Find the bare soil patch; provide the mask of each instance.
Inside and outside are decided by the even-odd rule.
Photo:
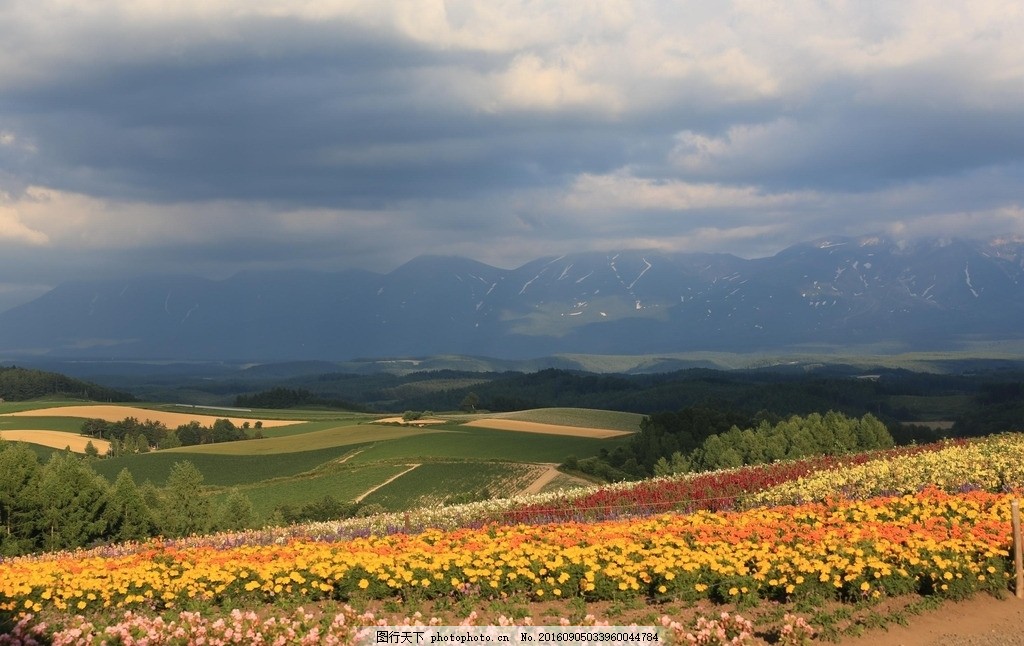
[[[557,625],[562,616],[577,624],[586,613],[616,625],[658,626],[658,619],[664,614],[686,625],[692,625],[697,617],[717,618],[722,611],[738,614],[753,621],[756,634],[750,644],[764,646],[776,643],[783,613],[790,612],[811,620],[811,614],[766,601],[756,608],[738,608],[734,605],[718,605],[704,601],[693,605],[676,602],[653,604],[640,601],[598,601],[577,605],[562,601],[537,601],[511,597],[507,600],[483,601],[461,607],[442,606],[430,601],[390,608],[387,602],[371,601],[368,609],[397,626],[415,610],[421,612],[425,618],[439,617],[450,625],[458,624],[472,610],[478,613],[478,625],[495,625],[499,616],[530,616],[536,625]],[[937,609],[905,616],[905,626],[888,620],[884,626],[870,627],[872,614],[882,615],[920,597],[895,598],[891,605],[863,609],[856,613],[861,633],[855,636],[845,633],[832,637],[818,636],[812,643],[845,646],[1024,646],[1024,601],[1010,597],[998,599],[982,594],[966,601],[942,603]],[[821,610],[834,610],[843,604],[832,604]]]
[[[263,427],[274,427],[298,424],[303,421],[291,420],[260,420],[256,418],[237,417],[222,415],[212,415],[193,412],[174,412],[115,405],[82,405],[29,410],[5,414],[5,416],[38,417],[79,417],[87,419],[101,419],[111,422],[120,421],[128,417],[133,417],[141,421],[150,420],[162,423],[171,429],[195,421],[204,426],[211,426],[216,419],[228,419],[237,426],[241,426],[244,422],[249,422],[251,427],[257,421],[262,421]]]
[[[1002,599],[980,594],[965,601],[944,603],[938,610],[910,617],[906,625],[889,625],[888,630],[878,629],[869,631],[858,637],[847,637],[839,643],[846,646],[1024,646],[1024,601],[1011,596]]]
[[[631,432],[607,429],[559,425],[497,418],[485,418],[464,423],[465,426],[470,426],[512,431],[581,437],[603,439],[633,434]]]
[[[6,430],[0,431],[0,438],[6,440],[27,442],[58,449],[70,448],[71,452],[84,453],[87,445],[90,440],[101,455],[105,454],[110,447],[110,441],[92,438],[67,432],[35,429],[37,430]]]

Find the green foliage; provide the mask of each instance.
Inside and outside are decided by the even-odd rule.
[[[90,400],[103,401],[130,402],[136,401],[133,395],[97,385],[89,382],[73,379],[61,374],[21,368],[13,367],[0,367],[0,399],[11,401],[22,401],[54,395]]]
[[[41,467],[35,453],[24,444],[0,441],[0,555],[14,555],[32,550],[37,542],[36,524],[39,498],[38,486],[41,474]]]
[[[473,391],[467,393],[460,403],[459,409],[466,412],[475,412],[480,404],[480,397]]]
[[[518,464],[499,462],[474,462],[430,462],[422,464],[372,493],[363,500],[366,504],[378,504],[389,510],[393,511],[437,504],[458,504],[488,499],[500,493],[514,493],[506,490],[528,468]]]
[[[609,460],[612,466],[622,467],[629,458],[634,458],[639,466],[639,475],[653,475],[656,462],[663,457],[667,459],[675,453],[689,455],[699,448],[708,437],[724,433],[736,426],[749,426],[753,420],[736,412],[721,410],[705,406],[687,407],[675,413],[666,412],[649,416],[641,422],[639,432],[631,437],[628,445]]]
[[[305,406],[333,408],[347,410],[365,410],[361,406],[345,400],[324,398],[305,389],[292,389],[280,387],[276,387],[268,390],[247,395],[238,395],[235,400],[235,405],[241,407],[275,409],[284,409]]]
[[[122,469],[112,487],[103,516],[107,526],[107,537],[118,542],[141,540],[153,535],[157,529],[152,510],[127,469]]]
[[[679,475],[687,473],[691,470],[692,466],[690,459],[686,455],[676,450],[667,460],[665,456],[660,457],[656,462],[653,470],[655,476],[668,476]]]
[[[182,461],[174,464],[167,479],[161,517],[161,528],[167,536],[185,536],[206,531],[210,528],[212,517],[211,503],[202,490],[203,476],[190,461]]]
[[[383,441],[406,436],[439,432],[445,429],[435,426],[425,429],[408,426],[392,426],[376,424],[358,424],[351,420],[330,423],[321,422],[263,429],[257,423],[253,428],[254,439],[257,432],[262,432],[266,438],[259,442],[231,442],[190,446],[180,450],[193,455],[198,453],[228,455],[271,455],[359,445],[363,443]]]
[[[712,470],[765,463],[781,459],[797,459],[814,455],[838,455],[867,450],[891,448],[895,443],[884,425],[870,413],[857,420],[831,411],[824,415],[813,413],[805,417],[793,416],[774,425],[763,420],[756,428],[743,430],[733,427],[725,433],[709,436],[690,457],[696,470]]]
[[[835,455],[864,450],[887,448],[894,446],[893,437],[881,421],[869,414],[857,419],[832,411],[825,414],[813,413],[804,417],[794,415],[784,420],[773,421],[774,417],[762,412],[746,424],[742,424],[743,418],[730,411],[720,411],[705,407],[694,407],[675,413],[663,413],[646,418],[628,444],[601,453],[599,459],[579,460],[578,471],[609,480],[729,468],[816,455]]]
[[[970,412],[964,414],[953,426],[953,434],[958,437],[976,437],[1004,431],[1024,431],[1024,380],[984,384],[976,397],[975,405]]]
[[[244,428],[238,428],[228,419],[216,419],[210,427],[204,427],[194,420],[178,427],[175,431],[179,445],[184,446],[231,442],[249,439]]]
[[[158,483],[167,481],[174,463],[188,459],[203,475],[205,485],[229,487],[250,484],[275,478],[293,476],[306,472],[347,453],[360,445],[349,445],[311,451],[280,453],[265,455],[244,455],[193,453],[174,451],[157,451],[142,455],[132,455],[98,461],[93,466],[99,473],[112,480],[122,468],[128,468],[137,482],[151,481]],[[260,442],[270,442],[269,438]]]
[[[261,522],[272,520],[276,509],[279,513],[275,522],[280,523],[288,519],[296,520],[303,519],[314,520],[348,516],[349,512],[332,508],[329,504],[318,508],[314,503],[329,497],[340,501],[344,504],[406,469],[404,465],[381,463],[365,465],[324,465],[310,472],[293,477],[269,480],[238,487],[252,502],[256,516]],[[214,496],[223,503],[227,494],[222,492]]]
[[[381,460],[406,460],[417,458],[499,459],[526,462],[561,462],[569,454],[585,457],[597,455],[601,449],[613,448],[625,442],[623,438],[602,439],[497,430],[478,427],[458,427],[460,431],[427,433],[420,432],[386,442],[376,443],[353,458],[353,462],[364,463]]]
[[[42,547],[47,550],[62,550],[87,545],[104,537],[106,528],[104,516],[107,501],[106,482],[95,473],[83,459],[68,452],[63,452],[54,455],[42,469],[39,481],[39,521],[42,537]]]
[[[256,515],[251,500],[245,495],[236,489],[232,489],[219,511],[216,525],[218,530],[229,531],[237,531],[255,527],[257,523]]]
[[[277,507],[272,518],[279,524],[288,524],[304,522],[319,522],[354,517],[362,506],[361,503],[349,502],[343,502],[332,495],[327,494],[297,508],[293,505],[283,504]]]
[[[80,430],[81,434],[86,436],[110,440],[114,448],[112,451],[113,455],[129,454],[149,451],[151,447],[157,446],[166,439],[170,432],[165,425],[157,421],[149,420],[141,421],[133,417],[127,417],[122,420],[111,422],[101,419],[86,419],[81,425]]]

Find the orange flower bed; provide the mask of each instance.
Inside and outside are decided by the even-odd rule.
[[[540,599],[563,598],[612,599],[628,597],[729,600],[810,596],[846,599],[916,592],[960,597],[978,591],[1004,589],[1008,575],[1010,495],[976,492],[952,494],[928,489],[916,494],[859,501],[844,500],[734,512],[702,512],[603,522],[538,525],[494,525],[481,528],[362,538],[336,543],[302,541],[266,546],[172,548],[156,542],[138,553],[107,557],[69,554],[15,559],[0,563],[0,608],[19,613],[38,612],[46,608],[76,612],[105,608],[171,608],[237,605],[241,602],[259,603],[281,598],[301,600],[397,597],[413,593],[428,597],[471,595],[491,597],[514,594]]]

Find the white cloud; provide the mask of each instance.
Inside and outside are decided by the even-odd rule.
[[[27,244],[35,246],[42,246],[49,243],[49,237],[43,232],[29,226],[24,222],[22,213],[18,207],[17,201],[8,194],[0,192],[0,245],[7,243]]]
[[[753,186],[734,186],[715,183],[693,183],[681,180],[668,180],[660,181],[634,176],[626,171],[603,175],[584,174],[575,179],[563,199],[564,206],[573,210],[587,212],[626,211],[685,211],[699,209],[755,209],[791,205],[811,198],[811,194],[785,193],[769,193]]]
[[[24,137],[12,131],[0,129],[0,148],[6,148],[11,151],[16,151],[22,153],[34,154],[38,152],[37,146],[32,142],[28,140]]]
[[[584,108],[591,106],[601,111],[616,112],[621,109],[622,99],[613,87],[585,79],[590,63],[580,57],[567,57],[555,64],[548,63],[535,54],[525,54],[516,57],[507,69],[494,78],[495,90],[490,103],[485,106],[489,111],[499,111],[509,109],[528,109],[555,110],[569,107]]]
[[[685,3],[633,0],[574,2],[559,0],[235,0],[131,1],[8,0],[0,7],[0,186],[18,186],[18,197],[0,201],[0,241],[49,249],[106,252],[148,247],[229,247],[241,235],[294,246],[344,244],[405,258],[427,251],[524,260],[538,253],[614,245],[721,249],[876,230],[1024,231],[1020,210],[1020,173],[975,173],[1021,163],[1020,117],[1024,110],[1024,4],[997,0],[822,1]],[[923,163],[948,156],[953,164]]]
[[[231,239],[242,240],[252,234],[284,245],[293,244],[321,243],[326,239],[360,238],[388,234],[407,214],[392,210],[300,209],[275,209],[264,203],[219,201],[161,204],[105,199],[33,185],[18,199],[0,211],[0,237],[20,237],[25,240],[54,247],[97,251],[168,246],[195,247],[224,244]],[[7,226],[8,222],[21,226]]]

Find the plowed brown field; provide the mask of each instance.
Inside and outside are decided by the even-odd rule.
[[[228,419],[237,426],[241,426],[245,421],[252,425],[257,421],[262,421],[263,427],[276,427],[303,423],[296,420],[261,420],[257,418],[237,417],[212,413],[165,411],[115,405],[79,405],[29,410],[5,414],[4,416],[39,417],[79,417],[89,419],[102,419],[110,422],[119,421],[131,416],[141,421],[150,420],[162,423],[171,429],[195,421],[204,426],[210,426],[217,419]]]

